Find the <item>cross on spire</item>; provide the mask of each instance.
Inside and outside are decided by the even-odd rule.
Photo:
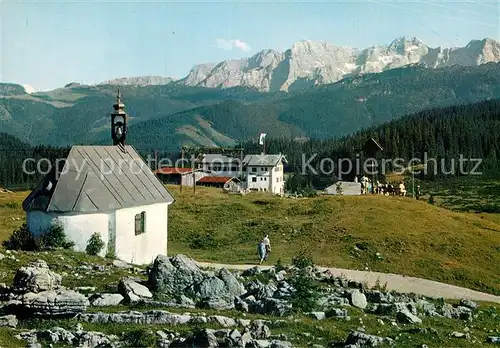
[[[111,115],[111,133],[114,145],[123,145],[124,147],[127,133],[127,115],[124,109],[125,106],[121,100],[120,90],[118,89],[116,101],[113,105],[114,111]]]

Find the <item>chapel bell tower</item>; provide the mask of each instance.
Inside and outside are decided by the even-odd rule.
[[[121,102],[120,95],[120,91],[118,90],[116,102],[113,106],[115,111],[111,114],[111,133],[113,141],[113,145],[123,145],[124,147],[127,133],[127,115],[124,110],[125,105]]]

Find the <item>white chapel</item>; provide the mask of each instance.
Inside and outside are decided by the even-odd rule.
[[[84,251],[92,234],[98,231],[106,245],[101,252],[101,257],[111,250],[118,259],[135,264],[149,264],[160,254],[167,255],[168,217],[168,209],[174,199],[131,145],[125,145],[127,130],[127,117],[118,92],[117,101],[113,106],[115,110],[111,115],[111,133],[113,141],[113,146],[72,146],[63,166],[53,169],[39,184],[23,203],[23,208],[27,214],[27,227],[35,236],[50,229],[51,225],[56,223],[63,227],[67,238],[75,243],[74,250]]]

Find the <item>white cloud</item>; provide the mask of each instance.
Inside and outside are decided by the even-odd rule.
[[[234,46],[237,48],[241,49],[243,51],[248,51],[250,50],[250,46],[247,43],[240,40],[234,40]]]
[[[32,86],[28,85],[23,85],[24,89],[25,89],[26,93],[30,94],[35,92],[36,91]]]
[[[231,50],[234,48],[239,49],[243,51],[250,51],[250,46],[245,42],[238,39],[232,40],[221,39],[217,39],[216,42],[216,46],[219,48],[227,50]]]

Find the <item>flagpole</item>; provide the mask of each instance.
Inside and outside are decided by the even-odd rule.
[[[259,139],[259,145],[262,145],[263,147],[263,154],[265,154],[265,138],[267,134],[265,133],[261,133]]]

